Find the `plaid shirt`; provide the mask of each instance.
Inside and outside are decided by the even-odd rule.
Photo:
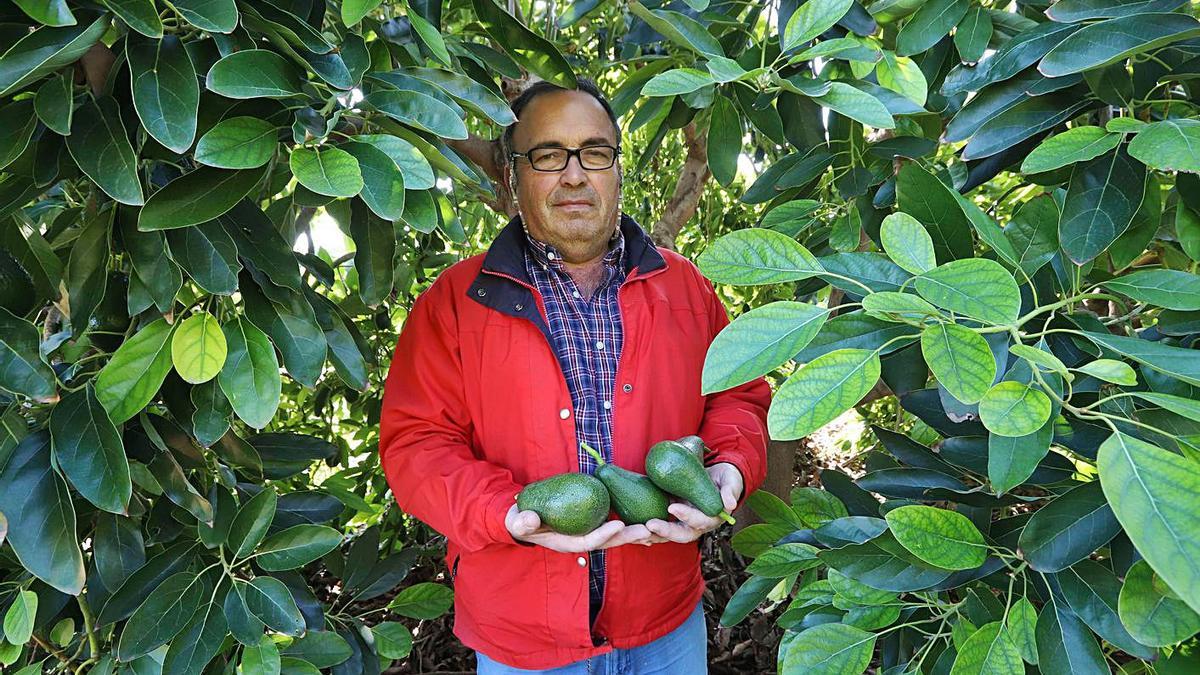
[[[565,377],[574,407],[576,436],[581,445],[577,450],[580,472],[593,473],[597,466],[595,461],[582,447],[583,441],[600,452],[607,462],[612,456],[612,404],[616,381],[616,371],[623,341],[623,335],[617,290],[624,281],[624,239],[618,228],[609,242],[610,248],[603,259],[605,277],[591,299],[583,297],[565,268],[560,253],[551,245],[533,238],[526,228],[526,268],[544,302],[551,333],[554,337],[553,348]],[[590,611],[593,622],[603,599],[605,567],[605,551],[590,551]]]

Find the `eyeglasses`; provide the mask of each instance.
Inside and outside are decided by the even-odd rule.
[[[603,170],[611,168],[620,152],[619,148],[607,145],[591,145],[578,148],[547,147],[534,149],[527,153],[515,152],[510,153],[512,158],[522,157],[527,158],[532,168],[538,171],[547,172],[555,172],[565,169],[571,156],[578,156],[581,167],[587,170]]]

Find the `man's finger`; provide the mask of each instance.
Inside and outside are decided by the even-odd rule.
[[[669,507],[669,512],[676,516],[680,521],[693,529],[704,532],[714,529],[719,526],[720,521],[716,518],[712,518],[695,508],[684,504],[677,504]]]
[[[682,543],[687,543],[693,541],[700,535],[687,526],[679,523],[670,523],[657,519],[652,519],[646,523],[647,528],[653,533],[673,542]]]
[[[595,550],[600,548],[608,540],[625,528],[624,522],[617,520],[607,522],[591,532],[583,536],[581,542],[583,546],[583,550]]]
[[[734,493],[732,486],[726,486],[721,489],[721,496],[726,511],[732,513],[735,509],[737,505],[737,499]]]

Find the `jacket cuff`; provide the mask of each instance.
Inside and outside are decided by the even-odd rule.
[[[710,466],[719,463],[726,463],[730,464],[736,468],[740,474],[743,482],[743,490],[733,511],[741,508],[750,494],[754,491],[755,486],[751,486],[748,480],[749,470],[744,457],[737,453],[717,453],[708,464]]]
[[[497,543],[508,544],[523,544],[513,538],[505,524],[506,515],[515,501],[519,488],[515,488],[511,490],[504,490],[496,494],[489,502],[485,512],[486,528],[491,539]]]

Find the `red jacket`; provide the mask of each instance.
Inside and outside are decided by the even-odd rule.
[[[380,461],[399,506],[448,537],[447,558],[455,588],[455,633],[465,645],[509,666],[528,669],[554,668],[611,650],[642,645],[677,628],[695,607],[704,589],[696,543],[619,546],[608,550],[605,595],[593,634],[589,626],[588,557],[515,543],[505,526],[505,516],[524,484],[578,469],[572,400],[549,340],[543,303],[524,271],[524,235],[518,218],[511,220],[486,252],[452,265],[416,300],[399,336],[385,388],[381,412]],[[643,472],[647,449],[658,441],[698,433],[711,450],[705,464],[728,461],[742,472],[748,496],[765,477],[769,386],[763,378],[717,394],[700,394],[701,373],[709,343],[730,320],[712,285],[687,258],[655,246],[637,223],[623,214],[621,226],[627,245],[627,278],[617,293],[625,332],[612,408],[613,461],[626,469]]]

